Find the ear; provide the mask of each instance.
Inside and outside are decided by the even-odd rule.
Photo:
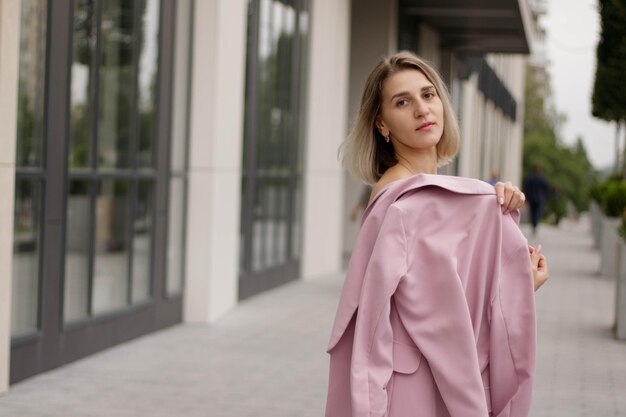
[[[382,119],[379,114],[379,116],[377,116],[375,120],[375,124],[380,133],[384,136],[388,136],[389,134],[389,132],[385,125],[384,121]]]

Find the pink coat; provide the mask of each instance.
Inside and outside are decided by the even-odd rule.
[[[407,179],[393,182],[383,189],[365,212],[360,233],[350,262],[328,348],[330,355],[330,373],[326,412],[326,417],[526,417],[529,411],[535,362],[536,336],[534,293],[530,260],[526,241],[511,215],[502,215],[493,187],[481,181],[456,177],[420,174]]]

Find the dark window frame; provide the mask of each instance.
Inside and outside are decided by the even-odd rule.
[[[295,15],[290,74],[291,93],[290,100],[294,112],[288,126],[298,139],[290,143],[284,154],[289,155],[289,172],[283,179],[264,171],[262,161],[268,157],[263,151],[264,139],[258,137],[259,125],[266,127],[268,120],[257,120],[257,108],[261,103],[259,68],[259,36],[261,21],[261,0],[250,0],[248,14],[246,97],[244,136],[244,153],[242,171],[242,195],[241,216],[242,256],[240,260],[239,287],[239,299],[243,299],[298,278],[300,273],[300,250],[296,251],[293,239],[294,219],[302,220],[301,213],[295,212],[302,209],[296,200],[302,191],[302,169],[301,158],[304,147],[304,143],[301,126],[305,124],[305,107],[302,99],[307,93],[305,76],[302,66],[306,66],[310,28],[303,37],[301,31],[301,13],[307,13],[310,21],[309,2],[306,0],[286,0],[281,2],[294,8]],[[254,219],[253,207],[256,193],[263,189],[263,182],[273,179],[287,181],[286,222],[286,259],[282,262],[256,269],[253,267]],[[261,257],[267,260],[266,251],[278,248],[275,240],[271,248],[262,246]],[[267,225],[261,225],[261,238],[265,239],[267,235]],[[278,62],[283,70],[287,64],[283,59]],[[277,216],[276,206],[274,211],[270,211],[269,216]],[[267,202],[260,201],[264,208]],[[268,19],[272,22],[273,12]],[[273,201],[280,203],[276,196]],[[260,196],[261,201],[266,197]]]
[[[42,221],[43,215],[46,211],[46,200],[45,198],[47,186],[46,175],[46,166],[47,142],[45,139],[46,134],[44,127],[42,134],[39,161],[39,166],[35,167],[31,166],[22,166],[16,158],[15,178],[14,183],[15,187],[14,198],[17,193],[17,184],[23,180],[37,181],[40,187],[39,206],[41,209],[39,221],[38,241],[39,247],[37,260],[38,264],[37,271],[37,300],[36,327],[35,331],[28,334],[23,334],[16,336],[11,336],[11,343],[19,344],[37,340],[41,337],[42,315],[43,313],[41,308],[42,302],[43,268],[43,262],[45,227],[45,222]],[[43,123],[46,127],[46,117],[47,113],[44,106]],[[46,40],[45,56],[48,56],[48,41]],[[46,14],[49,15],[49,4],[46,7]],[[48,27],[49,23],[47,20],[45,31],[48,32]],[[16,145],[16,154],[19,148]],[[46,93],[44,85],[44,98]]]
[[[34,334],[12,340],[10,382],[14,383],[32,375],[51,369],[128,340],[180,322],[182,318],[182,296],[165,297],[165,261],[169,176],[168,144],[171,139],[170,127],[175,14],[176,0],[160,0],[158,54],[156,101],[154,121],[154,189],[152,262],[152,301],[90,319],[82,323],[69,326],[63,325],[63,283],[65,258],[67,194],[70,178],[68,164],[70,121],[69,115],[74,1],[63,2],[48,0],[46,52],[46,70],[44,116],[43,190],[40,262],[40,330]],[[97,178],[128,178],[128,172],[110,172]],[[91,173],[78,170],[75,178],[96,179]],[[137,171],[133,178],[152,177],[143,169]],[[40,175],[31,169],[26,175]],[[96,147],[91,154],[93,159],[97,153]],[[97,192],[92,186],[91,194]],[[129,223],[132,229],[132,216]]]
[[[154,296],[152,279],[150,285],[149,300],[132,305],[133,289],[134,236],[133,229],[134,215],[136,211],[139,182],[150,181],[156,186],[156,172],[154,168],[139,168],[138,159],[140,132],[138,99],[139,91],[139,63],[142,51],[136,46],[142,45],[142,11],[146,0],[135,2],[133,9],[133,33],[134,39],[132,63],[133,73],[132,77],[133,87],[130,122],[131,130],[131,142],[129,149],[130,164],[128,168],[101,168],[98,160],[99,152],[100,94],[101,90],[100,75],[102,68],[102,33],[101,35],[104,1],[95,0],[96,9],[95,24],[96,43],[92,65],[94,73],[93,85],[89,86],[92,91],[94,99],[90,106],[91,126],[89,144],[92,151],[89,166],[76,169],[66,169],[66,183],[80,179],[88,182],[90,190],[90,197],[88,266],[87,317],[68,323],[63,322],[63,326],[74,328],[87,325],[99,316],[118,316],[132,307],[139,306],[143,303],[150,303]],[[126,181],[129,187],[126,209],[126,226],[125,235],[128,253],[126,261],[126,305],[101,313],[94,313],[93,305],[96,252],[94,247],[96,224],[97,200],[102,183],[109,180]],[[150,268],[149,275],[152,277],[155,259],[154,227],[151,231]],[[157,115],[160,86],[157,86],[155,98],[155,115]],[[157,146],[152,147],[152,161],[156,162]],[[64,231],[64,260],[66,256],[66,241],[67,227]],[[66,143],[68,154],[71,142],[71,138]],[[159,78],[159,61],[155,78]],[[65,193],[65,210],[67,210],[67,193]],[[73,51],[73,43],[71,39],[69,51]],[[68,139],[71,135],[71,128],[68,132]],[[62,279],[62,287],[66,280]],[[156,207],[155,200],[152,208]]]

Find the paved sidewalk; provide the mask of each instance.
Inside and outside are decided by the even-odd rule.
[[[327,357],[324,352],[343,277],[337,276],[310,282],[293,283],[246,301],[214,325],[180,325],[139,339],[14,385],[7,396],[0,397],[0,417],[93,417],[116,416],[305,417],[322,417],[327,378]],[[593,417],[626,416],[626,343],[616,342],[612,336],[614,293],[614,280],[597,276],[598,254],[593,250],[587,221],[578,223],[566,222],[559,228],[543,227],[531,242],[541,242],[549,259],[552,277],[537,295],[539,322],[539,345],[538,368],[532,417]]]
[[[599,276],[599,254],[593,248],[589,219],[585,218],[578,223],[564,221],[559,228],[540,228],[537,237],[530,237],[530,243],[542,243],[550,266],[551,278],[537,294],[538,330],[538,358],[532,417],[601,417],[626,416],[626,343],[617,341],[613,337],[613,327],[615,319],[615,282],[613,278]]]

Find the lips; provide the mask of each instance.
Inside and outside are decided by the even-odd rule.
[[[422,124],[415,130],[429,130],[431,126],[432,126],[436,123],[432,122],[426,122]]]

